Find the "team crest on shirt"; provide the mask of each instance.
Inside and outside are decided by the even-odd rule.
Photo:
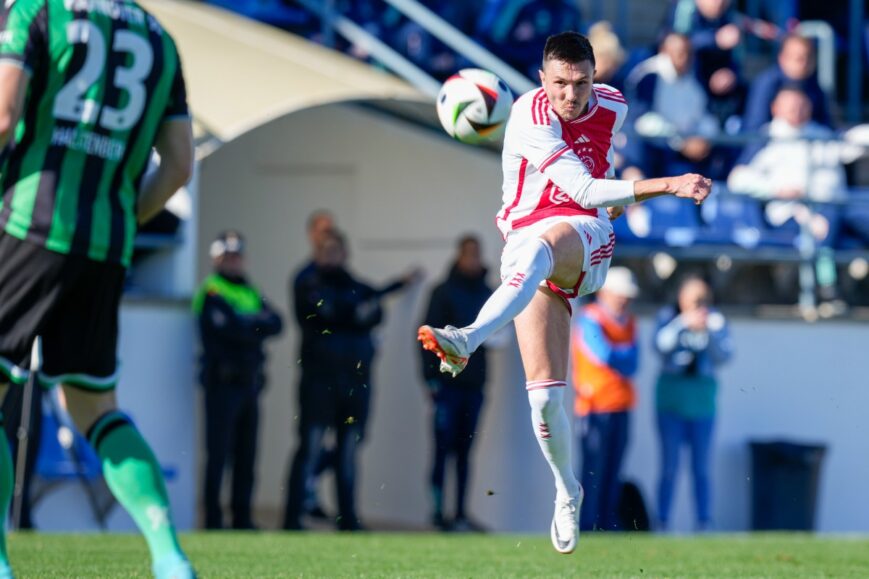
[[[590,174],[594,174],[595,168],[595,164],[594,159],[588,155],[584,155],[579,158],[588,170]]]

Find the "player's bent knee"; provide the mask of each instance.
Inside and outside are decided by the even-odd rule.
[[[584,246],[578,232],[570,224],[563,223],[555,226],[543,234],[540,239],[547,243],[552,248],[553,264],[552,272],[549,278],[555,285],[566,288],[573,287],[577,282],[582,274],[584,259]]]

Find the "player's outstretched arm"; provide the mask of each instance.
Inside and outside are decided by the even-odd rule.
[[[639,202],[656,197],[668,194],[683,198],[692,199],[696,204],[700,204],[710,194],[712,182],[701,175],[692,173],[678,176],[640,180],[634,182],[634,201]]]
[[[139,199],[137,211],[139,224],[145,223],[156,215],[174,193],[188,182],[192,175],[194,154],[193,147],[192,127],[189,118],[165,120],[158,134],[154,145],[160,156],[160,167],[145,177]]]

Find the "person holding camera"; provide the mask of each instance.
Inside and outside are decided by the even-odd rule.
[[[666,307],[659,312],[653,346],[661,357],[662,364],[656,387],[656,406],[661,455],[661,469],[658,493],[658,511],[659,529],[667,530],[681,449],[684,443],[690,448],[697,523],[697,530],[707,530],[711,522],[710,455],[716,407],[717,380],[715,374],[717,368],[732,356],[733,349],[725,317],[711,306],[712,291],[706,281],[698,276],[688,276],[679,284],[676,306]]]

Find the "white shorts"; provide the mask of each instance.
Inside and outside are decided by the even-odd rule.
[[[542,283],[566,300],[596,292],[604,283],[611,261],[615,244],[615,237],[610,220],[584,215],[556,216],[544,219],[536,223],[508,233],[502,254],[500,272],[502,281],[512,274],[518,256],[527,243],[539,237],[557,223],[568,223],[578,232],[584,246],[583,259],[578,285],[573,288],[560,288],[547,281]]]

